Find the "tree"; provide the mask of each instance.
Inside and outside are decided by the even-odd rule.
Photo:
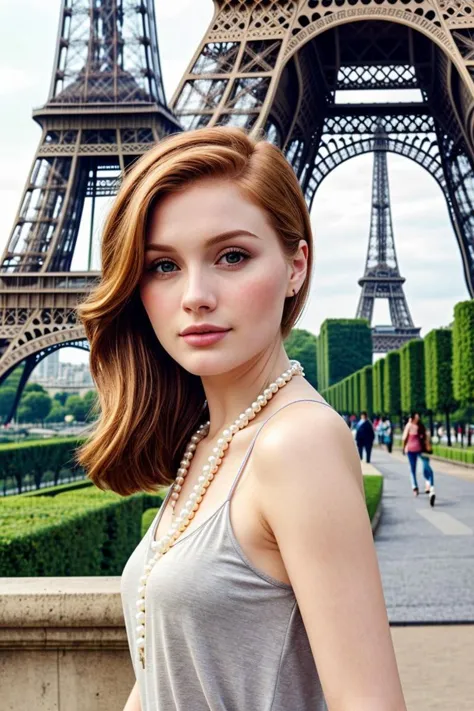
[[[0,387],[0,417],[3,423],[8,416],[10,412],[13,405],[16,393],[16,389],[12,387]]]
[[[72,414],[75,420],[81,422],[85,422],[87,413],[87,406],[83,399],[78,395],[70,395],[66,401],[65,407],[67,414]]]
[[[302,365],[305,371],[305,376],[314,388],[318,388],[317,375],[317,355],[316,351],[317,345],[317,339],[315,335],[306,330],[293,328],[284,344],[285,349],[289,358],[298,360]],[[95,391],[89,391],[84,397],[85,399],[91,392],[96,396]]]
[[[24,420],[29,420],[34,422],[39,421],[44,425],[44,420],[51,410],[52,404],[52,400],[47,393],[33,391],[28,393],[21,398],[21,402],[18,413],[18,418]]]
[[[64,418],[67,413],[65,408],[57,400],[53,400],[52,408],[49,413],[45,419],[46,422],[51,423],[64,423]]]
[[[66,401],[70,394],[71,393],[69,393],[65,391],[61,391],[54,394],[53,399],[57,401],[63,406],[64,406]]]
[[[39,383],[33,382],[29,382],[31,383],[27,383],[23,391],[23,395],[28,393],[33,392],[47,393],[46,389],[41,385]]]
[[[85,393],[83,397],[83,401],[85,405],[86,409],[86,422],[91,422],[98,418],[97,417],[99,413],[99,404],[98,395],[95,390],[90,390]],[[304,361],[301,361],[304,368],[305,366]],[[307,376],[307,372],[305,367],[306,378]]]
[[[11,387],[17,390],[19,383],[23,373],[25,362],[25,360],[13,370],[0,387],[0,389],[4,387]]]

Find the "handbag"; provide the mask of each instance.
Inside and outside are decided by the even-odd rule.
[[[432,454],[432,448],[431,439],[430,435],[428,431],[425,431],[424,437],[420,437],[421,444],[422,448],[422,452],[421,456],[425,455],[425,458],[428,458],[428,454]]]

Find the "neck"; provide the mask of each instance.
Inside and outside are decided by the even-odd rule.
[[[210,428],[208,437],[212,439],[226,427],[233,423],[251,404],[263,391],[266,387],[292,365],[280,340],[278,347],[260,354],[245,363],[230,371],[216,376],[203,376],[202,381],[209,409]]]

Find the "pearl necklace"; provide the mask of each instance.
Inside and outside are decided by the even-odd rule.
[[[151,548],[156,551],[153,557],[149,559],[144,568],[144,573],[140,578],[140,583],[136,605],[137,609],[136,618],[138,625],[136,629],[136,645],[138,652],[138,660],[145,669],[145,595],[148,578],[156,562],[171,548],[194,517],[205,494],[218,469],[224,455],[234,435],[249,424],[279,389],[283,387],[291,380],[294,375],[304,375],[303,366],[296,360],[290,360],[291,367],[268,386],[244,412],[240,414],[233,424],[223,430],[212,453],[203,469],[198,481],[176,520],[172,523],[167,533],[157,541],[152,541]],[[210,421],[199,426],[195,434],[191,437],[180,465],[175,482],[172,486],[171,505],[174,510],[180,492],[198,444],[209,432]]]

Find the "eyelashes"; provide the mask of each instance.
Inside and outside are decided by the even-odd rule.
[[[227,268],[237,267],[252,257],[250,254],[244,250],[239,248],[230,248],[224,252],[220,255],[219,260],[225,256],[229,254],[239,254],[243,259],[238,262],[232,263],[227,263]],[[170,274],[174,272],[174,270],[165,272],[161,271],[157,271],[157,267],[162,264],[175,264],[172,260],[168,258],[161,258],[163,259],[156,260],[146,268],[146,272],[151,272],[157,274],[161,276],[166,274]]]

